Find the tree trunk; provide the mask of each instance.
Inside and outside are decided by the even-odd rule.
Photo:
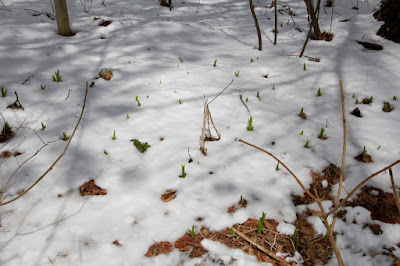
[[[259,44],[259,50],[262,51],[262,41],[261,34],[258,22],[256,15],[254,11],[254,6],[252,2],[252,0],[249,0],[250,8],[251,12],[253,16],[254,21],[256,26],[258,38]]]
[[[58,30],[58,34],[62,36],[70,36],[74,35],[70,28],[66,0],[54,0],[57,22]]]
[[[275,15],[275,24],[274,39],[274,45],[276,45],[277,41],[278,28],[277,23],[278,25],[277,20],[277,0],[274,0],[274,5],[275,5],[274,9]]]
[[[306,4],[308,13],[310,17],[311,21],[310,23],[313,25],[313,29],[315,37],[317,40],[321,35],[321,31],[319,27],[318,20],[315,13],[313,5],[312,0],[304,0],[305,4]]]

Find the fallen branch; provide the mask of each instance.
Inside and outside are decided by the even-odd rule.
[[[400,204],[399,197],[398,195],[396,186],[393,175],[392,170],[393,169],[389,168],[389,173],[391,180],[394,195],[395,201],[398,209],[399,215],[400,213]]]
[[[243,100],[242,95],[239,95],[240,98],[242,102],[247,109],[250,114],[250,111],[248,107]]]
[[[241,237],[247,241],[251,244],[253,245],[266,254],[273,259],[279,262],[282,262],[283,260],[283,259],[279,257],[275,254],[269,251],[260,245],[256,243],[249,238],[247,236],[236,229],[232,227],[233,232],[234,232]]]
[[[4,202],[5,196],[4,198],[4,194],[9,183],[19,169],[27,162],[37,155],[42,149],[48,145],[48,144],[43,145],[37,152],[22,163],[14,172],[8,180],[2,191],[0,199],[0,206],[3,206],[11,203],[15,201],[23,196],[40,182],[53,168],[58,162],[65,154],[75,134],[82,119],[86,104],[87,97],[88,91],[88,81],[86,81],[86,88],[85,95],[81,112],[80,116],[74,129],[63,151],[59,156],[53,163],[45,172],[42,176],[41,176],[29,187],[16,197],[8,201]]]
[[[32,77],[34,77],[34,75],[32,75],[27,78],[25,80],[22,84],[23,85],[27,82],[31,80]]]

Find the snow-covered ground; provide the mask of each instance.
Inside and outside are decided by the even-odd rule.
[[[86,81],[95,82],[95,87],[90,87],[83,119],[65,155],[45,178],[24,196],[11,204],[0,207],[0,265],[194,265],[202,259],[190,259],[175,249],[171,254],[148,258],[143,255],[154,242],[167,241],[173,243],[195,224],[196,231],[203,225],[213,230],[223,229],[251,218],[258,219],[264,211],[267,219],[280,221],[283,233],[291,234],[289,225],[296,220],[296,210],[290,195],[304,193],[283,166],[276,172],[276,160],[236,140],[242,139],[270,151],[287,164],[306,185],[311,182],[310,171],[318,172],[330,164],[341,165],[343,133],[339,80],[343,80],[347,120],[347,155],[344,187],[349,191],[365,177],[400,158],[400,104],[392,98],[400,95],[400,45],[375,35],[381,24],[372,18],[373,10],[379,6],[379,0],[358,1],[359,11],[352,9],[356,1],[336,0],[332,28],[335,37],[332,42],[310,41],[304,54],[322,59],[319,63],[289,55],[299,54],[308,30],[307,14],[304,2],[292,0],[279,4],[291,7],[295,24],[287,13],[279,14],[278,45],[273,45],[274,14],[269,2],[254,0],[263,38],[263,51],[257,50],[258,40],[248,1],[218,0],[173,0],[173,11],[159,5],[157,0],[95,1],[89,13],[84,13],[79,0],[68,1],[69,15],[75,37],[62,37],[56,34],[56,22],[45,15],[53,12],[49,1],[2,0],[6,7],[0,6],[0,85],[8,90],[6,98],[0,98],[0,111],[13,130],[22,125],[16,135],[2,150],[20,151],[22,155],[1,162],[1,188],[19,164],[35,153],[43,144],[55,140],[19,170],[6,191],[10,200],[41,176],[64,149],[66,142],[57,139],[64,133],[71,134],[79,117],[84,98]],[[362,208],[350,214],[357,217],[358,226],[337,221],[337,242],[346,265],[391,265],[391,259],[381,255],[371,256],[373,249],[379,254],[384,247],[393,247],[400,242],[400,225],[382,224],[379,237],[362,227],[372,219],[368,210]],[[203,124],[203,98],[212,99],[233,80],[233,84],[209,105],[214,123],[222,136],[221,140],[206,143],[207,157],[199,151],[199,139]],[[207,240],[204,245],[215,258],[234,258],[237,265],[259,265],[254,257]],[[106,196],[81,197],[77,188],[90,179],[108,192]],[[390,193],[390,179],[387,172],[368,182]],[[242,194],[249,202],[248,207],[230,215],[226,211]],[[321,9],[320,21],[322,29],[330,31],[331,8]],[[356,40],[375,42],[385,46],[382,51],[366,51]],[[165,204],[159,198],[167,189],[177,190],[177,198]],[[364,146],[375,162],[366,164],[353,159],[363,151]],[[151,145],[143,155],[133,146],[132,138]],[[101,69],[112,69],[113,80],[95,79]],[[25,111],[5,108],[15,101],[15,90]],[[372,105],[356,105],[354,100],[374,96]],[[313,222],[317,233],[326,234],[323,224],[317,218]],[[63,81],[55,84],[51,77],[58,68]],[[388,113],[382,112],[383,102],[388,102],[396,109]],[[392,168],[396,181],[400,184],[400,166]],[[362,119],[349,114],[356,106],[361,110]],[[317,138],[322,127],[326,128],[326,141]],[[307,121],[297,117],[302,107],[307,115]],[[253,118],[254,131],[247,130],[249,116]],[[103,20],[113,20],[107,27],[97,26]],[[184,164],[187,178],[178,178]],[[240,94],[250,111],[241,103]],[[116,239],[122,246],[112,245]],[[318,87],[323,95],[317,98]],[[303,148],[308,139],[310,148]],[[188,149],[193,161],[189,163]]]

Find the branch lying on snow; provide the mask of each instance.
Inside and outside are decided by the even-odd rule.
[[[48,143],[45,144],[30,157],[17,167],[17,168],[13,173],[8,180],[1,193],[0,200],[0,206],[6,205],[15,201],[20,198],[24,195],[39,183],[53,168],[58,162],[65,154],[75,134],[82,119],[86,104],[87,97],[88,91],[88,81],[86,81],[86,88],[85,95],[81,112],[80,116],[72,133],[63,151],[47,170],[46,169],[45,173],[41,176],[29,187],[16,197],[8,201],[5,201],[6,196],[5,193],[6,189],[13,178],[17,172],[21,169],[23,165],[36,156],[42,149],[48,145]]]

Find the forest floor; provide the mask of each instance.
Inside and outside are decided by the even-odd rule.
[[[0,9],[0,73],[2,129],[0,137],[0,199],[3,204],[21,195],[17,200],[0,207],[0,265],[261,265],[338,265],[323,222],[315,213],[319,210],[317,201],[304,192],[285,166],[266,154],[244,143],[249,143],[268,151],[290,168],[304,186],[320,197],[322,206],[329,211],[335,204],[342,163],[343,125],[340,79],[343,83],[347,139],[342,199],[367,177],[400,159],[400,152],[400,86],[400,45],[375,35],[383,23],[374,19],[373,14],[379,7],[379,1],[335,1],[334,10],[322,3],[320,15],[321,29],[334,34],[333,41],[309,41],[303,58],[298,57],[308,32],[307,11],[303,1],[278,2],[278,40],[274,47],[274,9],[269,1],[253,0],[263,39],[262,51],[258,50],[258,39],[248,1],[218,0],[197,0],[173,1],[172,11],[155,0],[95,1],[87,13],[81,3],[90,5],[90,1],[68,1],[69,16],[74,37],[57,36],[57,24],[49,1],[3,0]],[[346,265],[400,265],[400,219],[389,171],[382,171],[348,199],[337,215],[334,231],[337,246]],[[400,165],[392,167],[395,182],[400,185]],[[52,170],[31,190],[25,191],[48,170]],[[200,136],[207,137],[204,153],[200,149]],[[383,50],[370,50],[367,43],[381,45]],[[202,124],[206,115],[212,115],[212,123]]]

